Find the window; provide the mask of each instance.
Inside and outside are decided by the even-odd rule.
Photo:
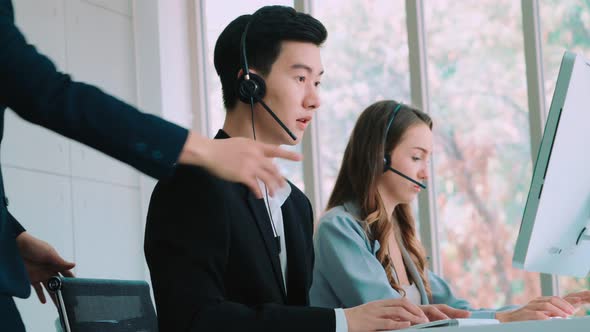
[[[539,7],[541,19],[543,62],[547,108],[549,109],[563,53],[568,50],[584,56],[590,59],[590,3],[583,1],[542,0]],[[584,278],[558,277],[560,294],[565,295],[572,292],[590,288],[590,277]],[[587,307],[585,312],[580,310],[579,314],[590,314],[590,307]]]
[[[322,104],[316,116],[319,127],[321,187],[321,209],[325,208],[341,165],[342,156],[352,130],[360,113],[373,102],[384,99],[392,99],[410,103],[408,52],[404,2],[380,0],[374,1],[350,0],[352,1],[323,0],[314,2],[313,14],[325,25],[328,31],[328,38],[322,53],[325,75],[322,81]]]
[[[526,272],[512,268],[511,260],[532,173],[521,11],[520,2],[507,0],[483,1],[428,1],[424,3],[424,12],[430,100],[435,134],[434,172],[443,275],[453,286],[456,296],[467,299],[473,306],[491,308],[510,303],[524,303],[541,294],[539,274]]]

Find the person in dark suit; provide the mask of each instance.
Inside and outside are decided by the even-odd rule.
[[[309,290],[311,286],[314,261],[312,238],[313,228],[312,208],[306,196],[292,183],[276,191],[275,195],[257,199],[241,184],[216,178],[202,167],[178,166],[171,177],[159,181],[152,195],[148,213],[144,246],[154,291],[160,331],[371,331],[379,329],[395,329],[427,320],[421,310],[404,299],[373,302],[345,310],[309,307]],[[250,15],[240,16],[227,26],[217,40],[214,55],[215,66],[221,80],[225,107],[227,112],[223,128],[215,138],[222,140],[232,137],[253,137],[260,141],[274,145],[298,143],[320,104],[318,91],[323,69],[319,48],[328,35],[324,26],[313,17],[282,6],[267,6]]]
[[[300,160],[298,155],[279,149],[275,146],[260,144],[247,139],[233,139],[226,142],[210,140],[152,115],[145,114],[90,85],[72,81],[69,76],[58,72],[52,62],[29,45],[15,24],[11,0],[0,0],[0,139],[3,133],[5,108],[9,107],[24,119],[90,146],[130,165],[150,176],[161,178],[169,175],[176,163],[199,165],[218,176],[247,185],[260,198],[262,194],[257,184],[257,178],[268,184],[273,191],[284,181],[270,158],[277,157]],[[34,285],[41,301],[45,301],[40,282],[58,273],[70,276],[74,264],[63,260],[51,246],[27,233],[9,211],[0,173],[0,331],[22,331],[24,328],[12,296],[27,298],[30,293],[30,282]]]

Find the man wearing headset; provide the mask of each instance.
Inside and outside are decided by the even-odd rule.
[[[2,135],[5,108],[9,107],[24,119],[86,144],[124,162],[153,177],[161,178],[170,174],[175,163],[199,165],[217,176],[247,185],[259,198],[262,194],[257,183],[258,178],[268,185],[271,190],[278,188],[284,181],[270,158],[277,157],[298,160],[298,155],[271,146],[240,138],[223,141],[211,140],[151,115],[143,113],[92,86],[72,81],[67,75],[58,72],[52,62],[28,44],[14,22],[13,8],[10,0],[0,0],[0,139]],[[28,234],[8,211],[1,174],[0,176],[0,331],[23,331],[24,327],[12,297],[28,297],[32,283],[41,301],[45,302],[41,282],[58,273],[70,276],[74,264],[64,261],[50,245]]]
[[[257,199],[240,184],[215,178],[202,168],[179,166],[172,177],[160,181],[152,194],[146,228],[145,251],[154,290],[160,331],[367,331],[395,329],[428,320],[421,310],[404,299],[379,301],[344,310],[308,307],[314,260],[312,240],[313,218],[310,202],[300,190],[290,183],[276,192],[274,196]],[[320,46],[328,36],[324,26],[314,18],[288,7],[271,6],[262,8],[252,15],[240,16],[227,26],[217,40],[214,55],[215,68],[221,79],[226,116],[223,128],[215,138],[244,137],[273,145],[298,144],[320,104],[318,90],[323,71],[320,54]],[[264,185],[259,183],[261,190],[265,191]]]

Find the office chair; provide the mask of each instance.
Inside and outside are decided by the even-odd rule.
[[[144,281],[53,277],[48,281],[48,289],[55,294],[62,327],[66,332],[157,332],[157,320],[155,311],[152,303],[148,284]]]

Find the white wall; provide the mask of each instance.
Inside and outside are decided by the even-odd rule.
[[[194,53],[192,46],[193,31],[191,25],[191,11],[194,6],[193,2],[198,0],[133,0],[133,16],[136,57],[138,101],[137,105],[141,110],[158,115],[181,126],[202,132],[199,128],[200,123],[199,109],[205,109],[196,103],[200,100],[195,84]],[[156,180],[141,174],[139,182],[141,198],[141,220],[145,221],[151,193]],[[149,279],[149,272],[146,265],[146,279]]]
[[[1,158],[10,211],[30,233],[51,243],[65,258],[76,262],[75,274],[80,277],[138,279],[148,279],[143,252],[143,235],[147,205],[154,181],[125,165],[89,148],[22,120],[9,110],[5,120],[5,133]],[[186,30],[188,22],[183,17],[178,24],[169,14],[182,15],[189,1],[125,0],[13,0],[17,23],[29,41],[55,62],[59,69],[71,74],[74,79],[91,83],[116,96],[151,113],[160,114],[178,123],[190,126],[192,119],[190,65],[187,47],[176,49],[174,45],[182,45],[189,36],[177,33]],[[34,294],[28,300],[16,300],[28,331],[51,331],[58,313],[52,305],[41,305]],[[162,44],[159,40],[168,40],[172,33],[177,38]],[[168,15],[161,28],[159,23],[164,14]]]

